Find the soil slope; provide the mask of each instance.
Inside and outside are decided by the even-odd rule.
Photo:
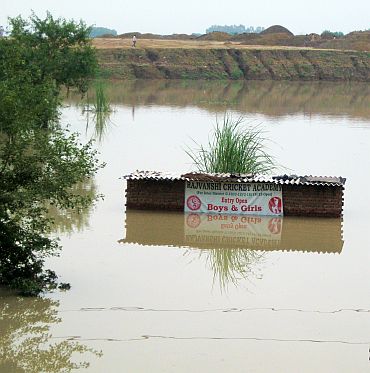
[[[370,81],[370,53],[366,52],[283,48],[218,48],[203,48],[108,48],[98,49],[98,53],[102,76],[108,78],[135,79],[234,79],[259,80],[295,80],[362,81]]]

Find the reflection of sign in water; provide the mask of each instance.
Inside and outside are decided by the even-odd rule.
[[[239,183],[219,182],[197,181],[187,181],[185,189],[185,212],[220,213],[224,214],[261,215],[268,215],[279,216],[283,215],[282,188],[280,184],[268,183]]]
[[[281,234],[282,224],[282,219],[280,218],[271,218],[268,223],[268,227],[269,231],[273,234]]]
[[[190,213],[192,214],[188,214],[186,218],[186,225],[191,228],[196,228],[200,225],[201,221],[200,215],[195,213]]]
[[[201,214],[192,212],[185,215],[184,227],[185,235],[185,241],[187,244],[194,243],[230,245],[231,246],[260,247],[261,249],[274,246],[278,247],[280,243],[282,230],[283,218],[279,217],[253,216],[214,214]]]
[[[307,252],[340,253],[343,245],[342,234],[342,219],[336,219],[266,216],[236,215],[192,213],[171,213],[159,211],[126,210],[126,237],[121,242],[152,246],[169,246],[213,249],[220,248],[238,248],[243,249],[296,251]]]

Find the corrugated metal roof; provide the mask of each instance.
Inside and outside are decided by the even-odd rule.
[[[262,175],[242,174],[220,173],[192,173],[180,174],[151,171],[140,171],[138,170],[130,174],[123,176],[124,179],[129,180],[163,180],[174,181],[178,180],[211,181],[217,182],[221,181],[251,183],[272,183],[279,184],[302,185],[342,186],[344,186],[346,179],[341,177],[325,176],[314,176],[310,175],[306,176],[288,175],[282,175],[270,176]]]

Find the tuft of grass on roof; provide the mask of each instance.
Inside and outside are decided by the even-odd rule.
[[[272,157],[265,151],[264,143],[266,139],[264,138],[261,130],[258,126],[250,127],[245,126],[243,116],[235,119],[229,114],[225,114],[221,125],[217,120],[213,133],[206,146],[198,145],[198,149],[194,150],[190,149],[186,151],[199,172],[216,173],[257,174],[264,174],[272,172],[275,168],[274,161]]]

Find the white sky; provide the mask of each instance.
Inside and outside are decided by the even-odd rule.
[[[38,16],[43,17],[48,9],[56,17],[72,18],[76,20],[82,19],[89,25],[93,24],[100,26],[116,29],[119,33],[134,31],[159,33],[157,34],[190,33],[195,32],[204,33],[206,28],[214,24],[243,24],[247,26],[262,26],[266,28],[275,24],[283,25],[296,34],[315,32],[320,33],[326,29],[347,33],[354,30],[361,30],[370,28],[370,0],[305,0],[252,0],[184,0],[180,1],[172,0],[89,0],[1,0],[0,17],[0,25],[6,25],[8,16],[13,17],[20,14],[25,17],[30,14],[31,8]]]

